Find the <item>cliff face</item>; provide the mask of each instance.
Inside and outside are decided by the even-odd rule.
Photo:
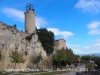
[[[40,41],[38,39],[38,35],[35,33],[32,35],[18,30],[14,27],[13,26],[9,26],[1,22],[0,23],[0,49],[2,53],[3,57],[3,58],[1,62],[4,67],[4,69],[13,68],[14,65],[10,62],[9,53],[14,50],[18,50],[20,54],[21,53],[23,55],[26,60],[26,61],[25,63],[20,65],[20,68],[25,68],[27,67],[29,63],[29,59],[32,54],[36,54],[37,56],[40,52],[42,53],[42,57],[45,58],[46,56],[46,52],[44,51]],[[29,37],[27,36],[31,36],[31,39],[27,39],[26,37]],[[17,68],[19,68],[19,67],[17,64]]]

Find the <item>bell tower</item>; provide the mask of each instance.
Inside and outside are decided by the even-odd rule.
[[[26,7],[26,12],[24,12],[25,16],[25,32],[30,33],[32,33],[36,31],[35,18],[36,15],[35,14],[34,9],[32,4],[27,4]]]

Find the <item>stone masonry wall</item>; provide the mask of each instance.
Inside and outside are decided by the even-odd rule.
[[[61,50],[62,48],[66,49],[66,42],[62,37],[61,39],[55,40],[54,43],[54,49],[57,50]]]

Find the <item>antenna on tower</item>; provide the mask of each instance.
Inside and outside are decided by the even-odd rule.
[[[26,8],[26,10],[30,10],[34,11],[36,9],[33,8],[33,4],[31,4],[27,3]]]

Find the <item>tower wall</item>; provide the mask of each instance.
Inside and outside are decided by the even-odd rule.
[[[25,15],[25,31],[28,33],[32,33],[36,31],[35,20],[35,15],[34,11],[30,10],[28,10],[24,13]]]

